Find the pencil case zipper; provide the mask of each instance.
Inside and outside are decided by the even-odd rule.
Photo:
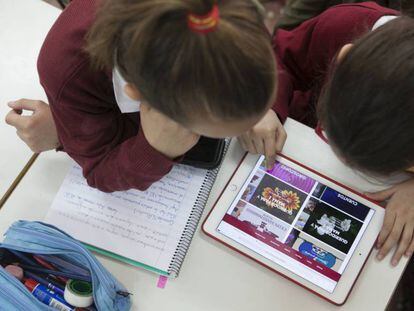
[[[28,290],[23,284],[14,277],[12,276],[0,266],[0,276],[7,280],[8,283],[12,285],[17,289],[34,304],[41,310],[51,310],[55,311],[56,310],[50,307],[49,307],[36,299]],[[12,295],[6,295],[7,298],[5,298],[15,306],[19,307],[18,311],[19,310],[27,310],[27,304],[16,298],[16,296]],[[2,289],[3,290],[2,286],[0,284],[0,289]]]
[[[30,253],[35,253],[41,255],[64,255],[66,259],[72,254],[82,255],[86,260],[88,266],[74,260],[70,260],[70,262],[80,265],[90,271],[91,279],[93,290],[94,299],[96,307],[100,310],[100,302],[96,294],[96,281],[99,280],[99,283],[105,294],[113,300],[115,295],[121,295],[124,297],[129,294],[125,291],[117,291],[113,279],[107,274],[109,274],[93,256],[85,248],[82,244],[57,228],[53,226],[39,222],[34,222],[18,221],[11,226],[6,233],[7,238],[11,236],[12,241],[21,242],[20,244],[28,244],[33,237],[37,237],[35,245],[45,245],[52,249],[51,241],[56,250],[36,250],[36,247],[26,247],[18,245],[14,245],[6,239],[7,243],[1,243],[0,247]],[[16,284],[21,289],[31,295],[21,282],[15,280]],[[35,228],[25,228],[26,225],[31,226],[38,226]],[[102,309],[109,310],[106,304]],[[33,296],[32,298],[38,302]],[[115,286],[110,286],[111,283]]]
[[[70,252],[76,252],[75,248],[77,248],[79,253],[83,254],[87,259],[90,264],[91,256],[84,248],[78,245],[74,242],[65,240],[61,238],[56,238],[47,234],[45,238],[45,234],[31,230],[19,228],[14,228],[13,230],[30,234],[31,235],[35,235],[43,238],[45,242],[53,240],[57,242],[64,243],[67,245],[75,246],[73,250],[69,251],[61,251],[63,252],[55,251],[43,251],[38,254],[45,255],[59,255],[63,254],[66,255]],[[95,267],[98,269],[100,276],[97,277],[104,280],[103,285],[107,294],[111,294],[109,288],[107,284],[113,281],[108,279],[105,273],[102,273],[102,268],[98,265]],[[19,251],[30,253],[33,251],[29,248],[18,247],[9,245],[3,245],[3,247],[10,248]],[[99,274],[95,270],[90,267],[84,267],[91,272],[91,277],[92,285],[94,285],[93,278],[93,274]]]

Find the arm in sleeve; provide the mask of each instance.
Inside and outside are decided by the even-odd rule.
[[[150,146],[139,126],[139,120],[133,120],[130,116],[120,113],[115,102],[108,102],[108,98],[113,98],[111,84],[103,81],[97,81],[95,75],[88,77],[83,72],[72,77],[66,84],[55,101],[51,101],[52,113],[56,123],[59,138],[64,150],[82,167],[84,176],[90,186],[97,188],[102,191],[108,192],[135,189],[144,190],[161,178],[170,171],[174,162],[157,151]],[[103,96],[106,92],[109,96]]]
[[[332,64],[338,52],[345,44],[350,43],[372,29],[375,22],[384,15],[397,15],[396,11],[379,6],[374,3],[360,3],[356,4],[346,4],[333,7],[318,16],[303,23],[292,31],[288,31],[280,29],[275,33],[272,42],[278,65],[278,82],[276,102],[273,106],[282,122],[289,116],[301,121],[306,122],[311,119],[310,115],[315,108],[312,105],[317,98],[321,88],[325,82]]]

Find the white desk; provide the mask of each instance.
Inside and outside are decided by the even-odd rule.
[[[343,307],[338,308],[320,299],[303,289],[207,237],[199,229],[195,235],[179,277],[168,282],[165,289],[156,288],[157,275],[99,256],[104,265],[133,293],[133,310],[154,311],[164,310],[197,311],[215,311],[292,310],[313,310],[384,310],[408,261],[404,258],[397,268],[391,268],[389,264],[390,257],[379,263],[371,256],[356,285],[347,303]],[[42,220],[46,214],[70,164],[69,160],[65,154],[52,152],[42,153],[0,212],[0,235],[17,219]],[[336,177],[328,171],[343,172],[343,165],[329,158],[331,150],[315,136],[312,130],[288,119],[286,125],[289,135],[285,153],[308,164],[313,161],[318,168],[322,168],[332,177]],[[224,162],[204,214],[206,215],[231,174],[242,154],[238,146],[233,144]],[[294,145],[313,145],[313,149],[318,149],[322,152],[321,156],[307,152],[297,153]],[[359,182],[358,177],[351,174],[341,181],[349,184],[349,181]],[[360,187],[366,186],[361,180]]]
[[[40,48],[48,31],[59,14],[59,10],[39,0],[0,0],[0,200],[33,154],[30,150],[17,136],[14,129],[5,123],[4,119],[10,109],[7,105],[8,101],[24,98],[46,100],[46,97],[39,83],[36,66],[37,58]]]

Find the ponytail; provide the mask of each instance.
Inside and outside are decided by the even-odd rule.
[[[87,37],[87,50],[94,64],[102,68],[112,69],[115,65],[127,81],[133,84],[151,106],[178,122],[184,122],[194,115],[208,115],[225,120],[242,119],[263,113],[269,106],[276,84],[276,70],[270,35],[266,30],[260,15],[251,0],[226,0],[220,1],[202,0],[106,0],[97,15],[96,20]],[[189,14],[193,16],[204,16],[211,13],[216,4],[218,11],[219,19],[213,30],[206,33],[200,33],[189,27],[188,20]]]

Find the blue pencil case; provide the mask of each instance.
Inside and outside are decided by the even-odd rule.
[[[66,261],[89,271],[93,290],[93,296],[96,309],[100,311],[119,311],[130,310],[131,304],[128,292],[103,266],[90,251],[87,250],[81,243],[62,231],[53,226],[41,222],[17,221],[7,230],[3,243],[0,243],[0,248],[27,253],[47,256],[51,255],[56,256]],[[11,275],[0,266],[0,309],[10,311],[18,310],[19,311],[41,311],[46,310],[51,311],[55,309],[44,304],[31,294],[27,288],[18,279]]]

